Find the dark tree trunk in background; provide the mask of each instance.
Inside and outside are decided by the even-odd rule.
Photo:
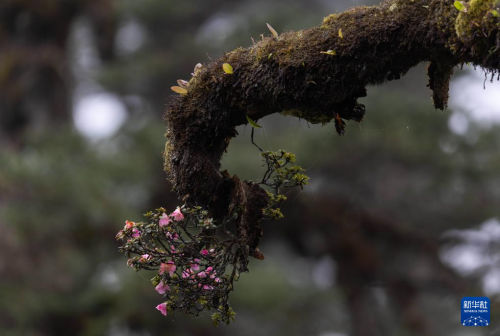
[[[113,43],[116,27],[116,18],[110,1],[87,0],[83,1],[49,1],[43,0],[33,1],[7,0],[0,3],[0,137],[14,143],[19,142],[25,128],[40,123],[49,123],[62,124],[71,119],[71,104],[72,80],[69,66],[67,42],[74,20],[85,15],[91,20],[100,56],[104,60],[112,60],[114,53]]]

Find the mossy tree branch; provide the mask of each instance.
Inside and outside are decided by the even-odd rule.
[[[265,191],[251,182],[241,182],[236,176],[232,177],[226,172],[219,172],[221,158],[231,138],[237,135],[236,126],[248,123],[246,115],[255,120],[274,113],[297,116],[313,123],[325,123],[335,120],[338,132],[343,132],[343,120],[362,121],[366,108],[356,100],[366,95],[366,86],[398,79],[413,67],[422,62],[430,62],[428,73],[435,107],[443,110],[447,104],[449,80],[455,66],[467,63],[481,66],[494,76],[500,69],[500,48],[499,19],[493,11],[500,6],[497,0],[472,0],[466,4],[466,13],[456,10],[453,0],[390,0],[373,7],[357,7],[343,13],[327,16],[320,26],[297,32],[287,32],[277,37],[269,36],[247,48],[239,48],[204,66],[196,72],[189,85],[187,94],[172,98],[165,115],[168,125],[165,159],[165,168],[176,192],[188,203],[208,206],[216,219],[237,206],[243,209],[238,220],[251,252],[257,248],[261,233],[258,223],[267,200]],[[230,63],[234,70],[234,74],[226,74],[222,68],[222,63]],[[330,53],[321,53],[329,50],[335,51]]]

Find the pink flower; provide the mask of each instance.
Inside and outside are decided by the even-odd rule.
[[[215,278],[214,281],[218,283],[221,282],[220,278]]]
[[[167,239],[172,240],[174,240],[179,239],[179,235],[176,233],[173,234],[173,235],[169,232],[166,233]]]
[[[169,273],[170,276],[173,276],[174,271],[175,273],[176,268],[175,264],[171,261],[166,262],[168,263],[161,263],[159,271],[160,276],[161,275],[166,272]]]
[[[191,270],[196,271],[198,271],[200,268],[199,264],[192,264],[191,266]]]
[[[165,292],[170,290],[169,286],[162,281],[155,287],[155,290],[160,294],[165,294]]]
[[[192,276],[193,275],[193,271],[190,269],[188,270],[184,270],[182,273],[182,277],[184,278],[188,278]]]
[[[132,228],[135,224],[134,222],[126,220],[125,222],[126,224],[124,228],[124,229],[128,229]]]
[[[180,207],[176,207],[178,208],[170,215],[174,218],[175,221],[179,221],[184,219],[184,215],[182,213],[180,209]]]
[[[150,259],[150,255],[148,254],[143,254],[140,259],[139,261],[142,262],[144,262]]]
[[[165,316],[167,316],[167,304],[165,303],[161,303],[163,304],[159,304],[156,308],[158,310]]]
[[[117,234],[115,238],[118,240],[118,239],[122,239],[124,235],[123,230],[120,230]]]
[[[213,267],[207,267],[205,271],[210,277],[212,279],[214,279],[217,273],[216,271],[213,271]]]
[[[133,228],[132,231],[133,232],[132,236],[133,238],[137,238],[141,236],[141,230],[140,232],[137,228]]]
[[[209,253],[207,249],[203,249],[200,253],[205,256],[207,256]]]
[[[132,259],[128,259],[127,262],[127,266],[129,267],[133,267],[133,260]]]
[[[207,285],[203,285],[203,289],[215,289],[211,286]],[[198,284],[198,287],[201,287],[201,284]]]
[[[197,277],[204,278],[206,277],[206,274],[203,270],[201,273],[200,271],[197,275],[199,276]]]
[[[164,212],[161,218],[160,217],[159,226],[161,227],[169,225],[171,221],[170,217],[165,213]]]

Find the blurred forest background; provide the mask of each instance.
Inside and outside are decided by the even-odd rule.
[[[492,335],[500,332],[500,269],[498,249],[500,238],[500,84],[485,82],[481,69],[458,68],[452,84],[450,108],[444,112],[434,111],[427,84],[425,63],[399,81],[369,88],[366,117],[362,124],[348,123],[346,136],[337,136],[333,125],[313,126],[294,118],[274,115],[258,122],[265,127],[256,132],[256,142],[265,149],[293,151],[312,180],[303,192],[291,194],[283,210],[286,219],[264,224],[263,250],[267,260],[250,262],[250,273],[242,276],[231,299],[238,318],[231,326],[214,328],[209,317],[194,319],[178,313],[165,318],[154,308],[161,300],[145,274],[129,270],[114,238],[126,219],[140,221],[144,212],[162,206],[172,210],[180,204],[167,181],[162,162],[165,126],[161,116],[176,79],[188,79],[196,62],[205,63],[239,46],[247,47],[262,34],[268,35],[267,21],[279,32],[302,29],[319,24],[324,16],[357,5],[369,5],[379,1],[277,0],[181,0],[1,0],[0,7],[0,332],[1,336],[62,335],[302,335],[335,336],[394,335]],[[251,145],[249,127],[241,127],[224,160],[224,168],[243,178],[257,180],[262,173],[257,149]],[[467,328],[460,326],[460,299],[464,296],[489,296],[492,302],[492,325],[486,328]]]

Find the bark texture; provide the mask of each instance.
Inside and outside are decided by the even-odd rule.
[[[296,116],[314,123],[336,122],[338,133],[343,132],[344,120],[362,121],[366,108],[356,100],[365,96],[367,86],[398,79],[413,67],[422,62],[429,62],[429,84],[436,109],[445,109],[447,104],[449,81],[453,68],[464,63],[471,63],[482,67],[494,77],[500,68],[500,48],[499,19],[493,11],[500,6],[497,0],[472,0],[467,4],[467,12],[459,12],[454,6],[454,0],[390,0],[375,6],[355,7],[343,13],[328,15],[319,26],[296,32],[285,32],[277,38],[271,35],[247,48],[239,48],[206,65],[196,72],[190,82],[187,94],[170,99],[165,116],[168,126],[165,153],[165,168],[176,192],[188,203],[207,206],[216,218],[239,206],[243,209],[240,223],[244,223],[247,232],[253,224],[257,231],[262,207],[266,200],[265,193],[250,182],[243,182],[225,172],[219,172],[221,158],[231,138],[237,135],[236,126],[248,123],[246,115],[255,120],[273,113]],[[247,233],[253,237],[248,243],[251,251],[257,247],[260,233]],[[222,68],[222,63],[228,63],[234,68],[234,74],[225,74]]]

